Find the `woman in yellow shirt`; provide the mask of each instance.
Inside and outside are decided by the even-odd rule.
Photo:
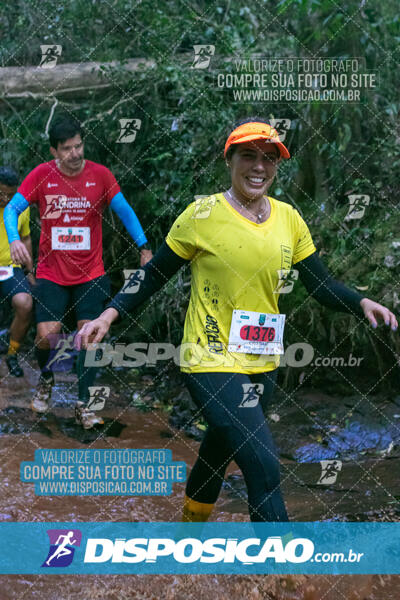
[[[85,325],[78,335],[83,345],[102,340],[114,320],[125,317],[158,289],[184,264],[190,261],[192,279],[190,300],[186,316],[180,355],[180,365],[188,388],[196,405],[207,421],[208,427],[195,464],[188,478],[183,520],[206,521],[219,494],[227,466],[234,459],[242,471],[247,487],[250,518],[254,521],[284,521],[288,519],[280,489],[279,460],[263,411],[272,393],[283,348],[284,315],[279,314],[278,301],[280,292],[287,283],[294,264],[305,287],[319,302],[336,310],[351,312],[359,317],[366,316],[374,328],[379,317],[393,328],[397,328],[396,318],[387,308],[358,294],[332,278],[319,259],[306,223],[292,206],[268,196],[267,192],[273,181],[280,161],[290,156],[275,130],[263,121],[242,122],[228,137],[223,154],[232,175],[230,190],[196,200],[177,218],[160,250],[135,281],[135,293],[129,293],[129,281],[98,319]]]

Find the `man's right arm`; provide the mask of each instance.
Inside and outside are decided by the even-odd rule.
[[[4,222],[10,247],[10,252],[13,263],[22,265],[27,264],[32,260],[27,249],[23,242],[20,239],[18,228],[18,218],[21,213],[28,208],[29,203],[21,193],[17,192],[4,209]]]

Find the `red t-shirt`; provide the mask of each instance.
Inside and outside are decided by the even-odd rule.
[[[104,274],[104,267],[102,257],[102,214],[104,208],[120,190],[115,178],[107,168],[99,164],[86,160],[84,168],[80,174],[71,177],[61,173],[54,160],[39,165],[24,180],[18,190],[30,204],[37,202],[41,220],[41,231],[37,272],[37,277],[50,280],[61,285],[73,285],[86,282]]]

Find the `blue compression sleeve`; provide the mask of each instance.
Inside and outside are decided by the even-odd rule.
[[[119,192],[111,199],[110,208],[118,215],[128,232],[139,248],[143,245],[147,243],[147,239],[136,215],[133,209],[129,204],[121,192]]]
[[[18,231],[18,217],[22,212],[28,208],[29,204],[23,195],[17,192],[10,201],[5,208],[3,217],[9,243],[11,244],[13,241],[20,240],[20,237]]]

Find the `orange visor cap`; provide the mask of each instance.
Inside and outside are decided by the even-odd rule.
[[[290,154],[288,150],[280,140],[277,131],[268,124],[257,122],[252,122],[241,125],[231,132],[226,142],[224,150],[224,156],[225,158],[229,147],[233,144],[238,144],[255,140],[264,139],[276,144],[279,150],[281,158],[287,159],[290,158]]]

